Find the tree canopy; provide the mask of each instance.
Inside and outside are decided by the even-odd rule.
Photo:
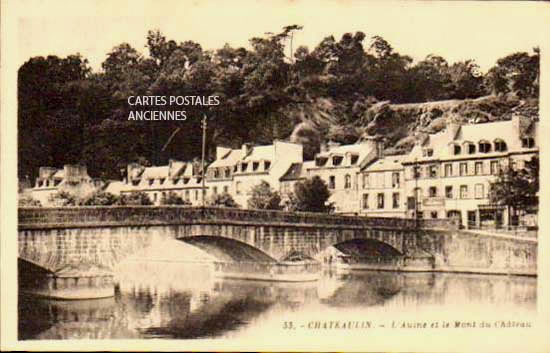
[[[327,202],[330,196],[330,192],[325,182],[318,176],[313,176],[315,177],[298,182],[294,185],[294,192],[289,196],[290,200],[288,206],[289,210],[294,211],[321,212],[328,212],[332,210],[332,206]]]
[[[41,165],[60,167],[64,164],[77,163],[88,165],[91,176],[120,180],[120,169],[137,160],[151,164],[166,163],[169,158],[188,160],[200,155],[201,143],[200,117],[205,113],[209,117],[207,135],[207,159],[213,159],[216,145],[239,147],[243,142],[270,143],[275,139],[289,139],[296,125],[315,114],[337,122],[341,125],[359,124],[372,102],[389,100],[395,103],[425,102],[431,100],[473,98],[488,94],[514,93],[521,97],[538,97],[539,67],[539,53],[537,48],[533,54],[521,52],[501,58],[487,74],[482,74],[474,60],[468,60],[451,64],[435,53],[416,63],[408,56],[400,53],[382,37],[361,32],[345,33],[340,39],[328,35],[314,48],[300,47],[292,48],[293,33],[303,28],[295,24],[284,27],[280,32],[251,38],[249,48],[225,46],[215,50],[204,50],[200,44],[190,40],[179,41],[167,38],[159,30],[149,31],[146,36],[148,53],[144,54],[126,42],[116,45],[106,56],[99,72],[92,72],[87,60],[78,53],[62,58],[55,56],[31,58],[20,67],[18,74],[18,99],[19,177],[35,178]],[[170,96],[220,96],[221,105],[215,106],[185,106],[187,121],[163,121],[161,125],[148,121],[128,121],[129,111],[175,109],[168,106],[129,106],[128,97],[145,95]],[[315,104],[323,106],[336,105],[330,118],[325,111],[311,113],[310,107]],[[354,131],[331,131],[346,141],[354,138]],[[305,134],[312,141],[323,137]],[[306,152],[313,155],[316,146],[312,146]]]

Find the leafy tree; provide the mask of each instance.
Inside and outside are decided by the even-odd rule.
[[[327,205],[327,202],[330,196],[330,192],[325,182],[319,176],[315,176],[302,182],[297,182],[294,187],[294,191],[291,195],[289,209],[293,211],[324,212],[328,212],[332,209],[331,205]]]
[[[278,210],[282,209],[281,202],[281,198],[278,192],[273,190],[270,186],[268,182],[262,180],[261,183],[253,187],[251,191],[251,196],[248,200],[248,208],[253,209],[261,209]]]
[[[508,206],[513,212],[518,211],[526,211],[533,207],[538,206],[539,178],[539,157],[534,157],[525,163],[525,168],[521,169],[507,168],[501,170],[496,180],[490,184],[489,197],[492,203],[500,205]]]
[[[18,206],[21,207],[40,207],[42,206],[40,201],[33,198],[31,197],[33,196],[23,194],[22,196],[21,194],[18,200]]]
[[[167,195],[163,194],[160,201],[161,205],[191,205],[191,202],[185,200],[174,192],[169,192]]]
[[[227,193],[223,193],[219,194],[216,194],[212,195],[207,204],[210,206],[223,207],[234,208],[238,208],[240,207],[235,201],[231,195]]]
[[[151,200],[147,194],[143,192],[133,192],[128,195],[122,195],[121,198],[120,203],[123,205],[143,205],[147,206],[149,205],[153,205],[152,201]]]
[[[119,196],[103,191],[99,191],[94,193],[85,199],[81,204],[87,206],[103,206],[116,205],[121,203]]]
[[[510,92],[517,94],[520,98],[531,97],[538,97],[539,93],[540,69],[540,53],[538,48],[534,48],[534,54],[530,55],[526,52],[518,52],[507,56],[498,60],[497,65],[490,69],[486,77],[486,84],[492,93],[497,94],[504,94]]]
[[[54,206],[59,207],[75,206],[79,205],[80,201],[77,197],[65,191],[58,191],[57,193],[51,194],[47,201],[51,202]]]

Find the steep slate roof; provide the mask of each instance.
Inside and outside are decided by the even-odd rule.
[[[169,166],[157,166],[153,167],[146,167],[144,171],[141,176],[141,178],[147,179],[151,179],[166,178],[168,177]]]
[[[279,180],[282,181],[290,181],[303,179],[308,177],[308,168],[314,166],[314,161],[305,161],[307,162],[296,163],[292,163],[288,170],[285,173]]]
[[[237,163],[237,162],[243,158],[242,154],[243,154],[241,149],[232,149],[221,159],[217,159],[211,164],[207,167],[230,167]]]
[[[528,135],[532,136],[536,135],[538,123],[527,119],[521,119],[519,126],[521,131],[516,131],[514,125],[514,120],[509,120],[475,124],[468,124],[459,126],[455,134],[450,133],[450,130],[446,129],[434,134],[430,134],[427,140],[421,145],[415,146],[404,162],[414,162],[415,159],[424,161],[435,160],[441,158],[469,158],[481,156],[490,157],[502,155],[502,152],[498,152],[493,149],[488,153],[480,153],[477,145],[481,141],[487,141],[492,144],[496,140],[504,140],[509,147],[513,147],[514,141],[519,141],[522,135]],[[454,155],[449,145],[456,144],[462,146],[466,142],[470,142],[476,145],[476,152],[473,154],[469,154],[464,151],[459,155]],[[423,148],[429,148],[433,149],[433,154],[431,157],[423,156],[422,151]],[[453,139],[450,135],[455,135]]]
[[[391,155],[377,160],[373,163],[369,165],[366,169],[367,172],[376,171],[386,171],[402,169],[403,168],[401,163],[406,157],[406,155]]]
[[[248,160],[252,161],[269,160],[273,160],[275,156],[275,149],[274,145],[268,145],[264,146],[257,146],[251,147],[251,153],[244,157],[243,160],[248,161]]]

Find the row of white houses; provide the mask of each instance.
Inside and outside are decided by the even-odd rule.
[[[163,195],[173,192],[195,205],[201,205],[204,199],[219,193],[229,193],[241,207],[246,207],[251,188],[265,180],[286,199],[297,182],[316,176],[324,180],[332,193],[330,199],[337,213],[388,217],[425,218],[437,218],[458,217],[466,227],[478,227],[484,225],[507,225],[508,219],[505,208],[490,204],[488,196],[489,186],[502,167],[523,168],[524,162],[539,154],[537,132],[538,122],[515,115],[511,120],[469,125],[448,124],[445,130],[428,136],[416,144],[410,153],[403,155],[385,155],[381,140],[375,137],[350,145],[331,144],[316,155],[314,161],[304,161],[302,145],[281,141],[265,146],[244,145],[237,149],[217,147],[215,160],[206,169],[205,176],[194,163],[172,160],[165,166],[145,167],[135,163],[128,165],[126,176],[122,182],[112,182],[106,190],[113,193],[126,194],[139,191],[147,193],[154,204],[159,204]],[[47,206],[47,195],[79,178],[84,183],[92,183],[85,170],[66,165],[64,170],[42,169],[33,190],[33,196]],[[69,176],[75,180],[64,179],[62,175]]]

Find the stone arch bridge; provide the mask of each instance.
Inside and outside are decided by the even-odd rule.
[[[231,261],[277,262],[293,252],[315,257],[326,249],[335,245],[365,240],[383,251],[405,258],[407,266],[414,268],[416,261],[429,259],[429,270],[453,268],[473,269],[477,272],[520,273],[532,271],[532,262],[536,263],[536,242],[475,236],[471,234],[461,234],[456,223],[448,219],[425,220],[344,216],[324,214],[177,206],[108,206],[102,207],[46,208],[20,208],[18,231],[20,284],[46,296],[69,298],[92,297],[112,295],[113,268],[125,257],[151,245],[157,239],[175,238],[199,247],[215,256]]]

